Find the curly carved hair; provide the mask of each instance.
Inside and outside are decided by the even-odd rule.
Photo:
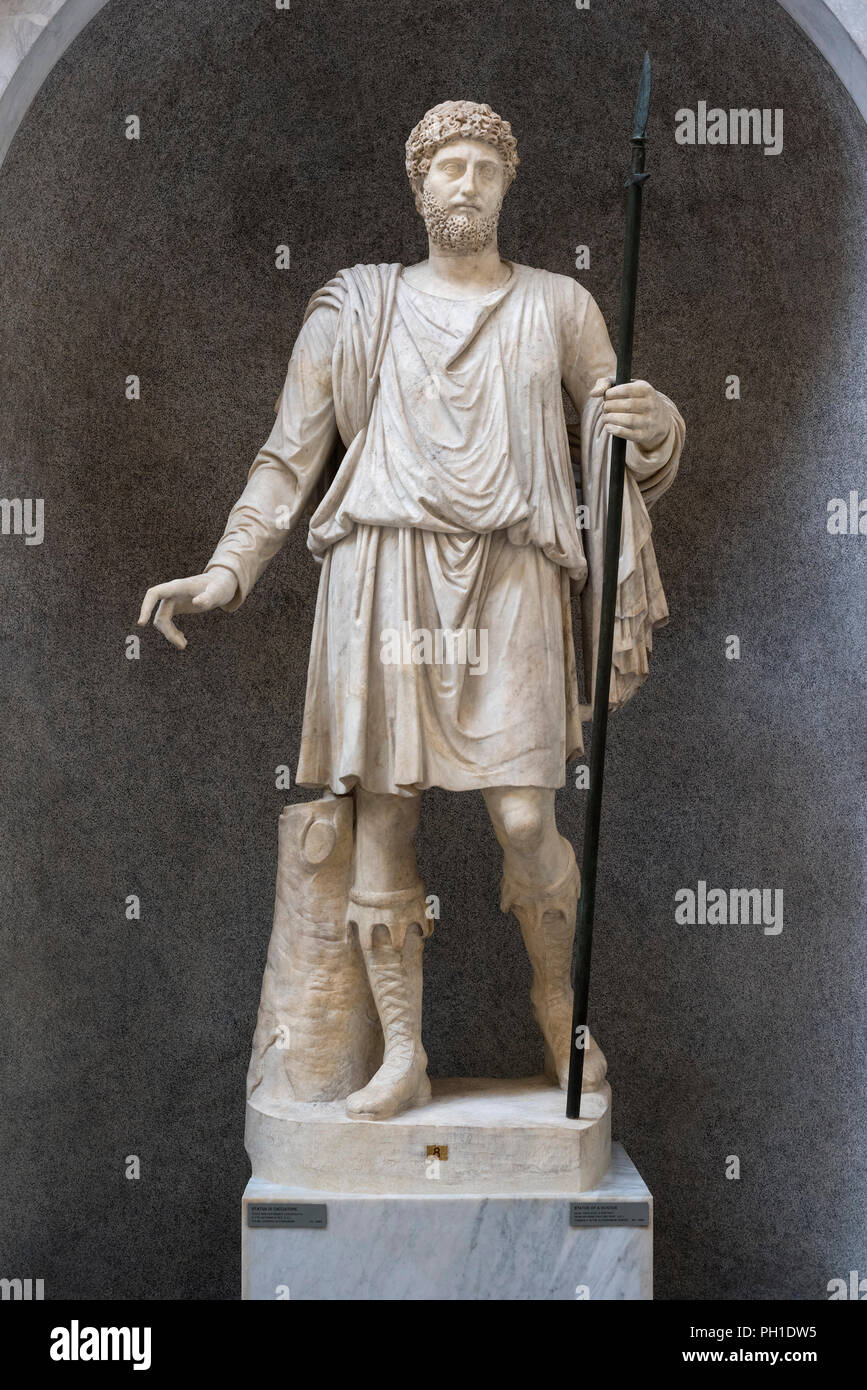
[[[474,139],[483,141],[495,147],[501,156],[505,169],[504,194],[515,178],[518,163],[517,144],[509,122],[504,120],[487,104],[464,101],[446,101],[430,109],[413,129],[406,143],[406,170],[416,197],[416,205],[420,204],[420,190],[435,154],[445,144],[460,139]]]

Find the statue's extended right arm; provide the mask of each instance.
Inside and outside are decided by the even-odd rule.
[[[337,317],[336,308],[317,307],[305,321],[293,349],[272,432],[252,464],[245,489],[231,511],[223,535],[203,573],[150,587],[145,595],[138,621],[147,624],[156,606],[154,624],[171,644],[182,650],[188,642],[173,620],[177,614],[205,612],[220,606],[230,612],[239,606],[297,522],[332,450],[337,434],[333,402],[331,369]]]

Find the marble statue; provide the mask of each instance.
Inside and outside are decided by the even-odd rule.
[[[512,128],[485,104],[450,100],[427,111],[406,142],[406,170],[428,237],[428,258],[417,264],[360,264],[341,271],[313,295],[293,350],[272,429],[204,572],[148,589],[141,612],[178,649],[186,646],[176,615],[237,609],[311,503],[308,546],[321,568],[296,781],[321,791],[320,800],[287,808],[281,818],[276,911],[249,1076],[249,1094],[267,1081],[298,1101],[341,1100],[353,1119],[386,1119],[428,1101],[431,1092],[421,1031],[422,945],[434,926],[412,846],[424,789],[481,790],[504,856],[501,907],[517,916],[533,970],[532,1004],[545,1044],[545,1071],[552,1085],[567,1085],[572,1008],[570,965],[580,878],[573,849],[557,830],[553,803],[568,761],[583,751],[571,600],[579,595],[585,682],[591,691],[601,585],[608,456],[612,434],[629,441],[610,704],[621,706],[646,679],[653,632],[668,616],[652,544],[648,508],[673,482],[684,438],[684,423],[673,402],[642,380],[614,387],[615,357],[599,306],[574,279],[503,259],[498,248],[498,216],[519,164]],[[585,1056],[584,1089],[605,1086],[606,1060],[592,1036]],[[567,433],[563,389],[580,417],[580,432]],[[572,456],[582,489],[578,505]]]

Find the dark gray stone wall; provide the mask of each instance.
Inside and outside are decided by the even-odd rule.
[[[615,328],[622,227],[621,187],[637,68],[645,44],[654,58],[653,123],[635,370],[674,397],[689,425],[680,479],[655,512],[655,538],[673,621],[658,637],[649,684],[611,726],[592,996],[594,1025],[609,1059],[616,1131],[657,1197],[656,1287],[659,1298],[825,1298],[828,1279],[867,1267],[864,1221],[864,537],[827,534],[827,499],[867,487],[864,465],[865,128],[825,62],[772,0],[624,0],[578,12],[569,1],[396,4],[303,0],[282,14],[267,3],[113,0],[75,42],[38,95],[0,173],[3,399],[0,427],[1,495],[46,499],[45,543],[0,536],[4,746],[0,966],[4,1011],[0,1274],[46,1278],[46,1296],[232,1298],[238,1294],[238,1203],[248,1170],[242,1144],[244,1078],[270,924],[280,763],[296,763],[317,572],[297,532],[238,615],[187,619],[184,655],[148,632],[138,662],[124,656],[145,586],[201,567],[263,438],[308,295],[338,268],[357,261],[418,260],[425,246],[402,170],[404,138],[426,107],[450,96],[488,100],[514,123],[523,163],[501,220],[504,255],[571,274],[576,244],[589,243],[592,267],[580,275]],[[426,795],[420,864],[444,911],[427,953],[426,1037],[435,1074],[523,1074],[541,1065],[518,926],[497,912],[499,853],[479,796]],[[673,112],[699,101],[784,109],[785,150],[676,145]],[[673,894],[704,879],[712,886],[784,888],[785,927],[676,925]],[[562,830],[580,843],[584,800],[571,771],[558,803]],[[141,402],[123,399],[128,373],[142,377]],[[127,113],[142,118],[140,142],[123,138]],[[279,242],[291,245],[291,271],[273,268]],[[742,400],[724,400],[728,373],[741,376]],[[124,919],[130,893],[141,896],[141,922]],[[741,636],[741,661],[725,659],[727,635]],[[141,1157],[141,1180],[124,1178],[128,1154]],[[740,1181],[725,1179],[726,1156],[740,1156]]]

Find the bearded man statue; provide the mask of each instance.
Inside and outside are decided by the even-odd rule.
[[[203,573],[149,589],[142,610],[176,647],[187,645],[174,615],[240,606],[319,488],[307,544],[321,568],[296,781],[351,805],[341,915],[328,937],[340,966],[299,954],[289,965],[274,947],[254,1053],[257,1078],[279,1021],[275,979],[294,970],[292,989],[323,1000],[305,1048],[327,1054],[335,1012],[328,995],[348,980],[350,941],[362,986],[335,1011],[343,1018],[373,1001],[381,1037],[368,1071],[337,1064],[328,1081],[304,1082],[296,1044],[294,1094],[301,1099],[343,1098],[352,1117],[384,1120],[431,1096],[421,1032],[422,946],[433,925],[413,849],[422,793],[433,786],[457,793],[480,789],[504,856],[501,907],[518,918],[533,971],[532,1002],[545,1045],[545,1068],[552,1085],[567,1085],[572,1024],[571,956],[580,878],[572,846],[556,829],[555,790],[564,785],[566,761],[584,751],[570,599],[579,593],[585,680],[592,691],[600,602],[610,436],[627,438],[627,468],[610,701],[617,708],[647,676],[653,630],[668,618],[652,544],[648,508],[675,478],[685,427],[673,402],[642,380],[614,387],[615,357],[599,306],[574,279],[504,259],[497,246],[500,210],[519,163],[512,127],[484,104],[450,100],[427,111],[406,142],[406,170],[428,237],[428,257],[417,264],[361,264],[341,271],[313,295],[291,356],[272,431]],[[580,511],[563,403],[564,387],[580,418]],[[591,1037],[584,1061],[584,1088],[604,1086],[606,1059]],[[309,924],[317,917],[295,879],[283,907]],[[330,829],[307,866],[331,853]]]

